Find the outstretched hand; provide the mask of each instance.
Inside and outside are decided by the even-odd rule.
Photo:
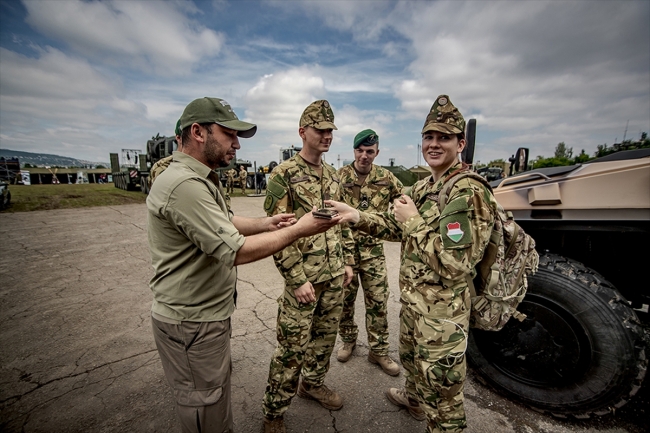
[[[393,207],[393,212],[397,221],[401,223],[404,223],[412,216],[419,214],[418,210],[415,204],[409,196],[403,194],[400,198],[394,200]]]
[[[267,226],[267,231],[273,231],[294,225],[297,221],[295,214],[291,213],[292,214],[277,214],[267,218],[268,221]]]
[[[301,237],[309,236],[322,233],[340,223],[342,219],[340,215],[336,215],[331,218],[317,218],[312,213],[318,209],[314,206],[312,212],[306,214],[299,219],[295,225],[299,231],[300,229]]]
[[[325,200],[325,204],[329,207],[337,211],[341,219],[341,223],[358,223],[360,216],[359,211],[355,209],[344,203],[339,202],[332,200]]]

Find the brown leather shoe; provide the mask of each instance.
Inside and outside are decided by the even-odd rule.
[[[323,385],[315,387],[308,385],[301,381],[297,392],[298,396],[303,398],[316,400],[325,408],[329,410],[338,410],[342,408],[343,404],[342,398],[334,391],[330,390],[327,386]]]
[[[384,393],[390,402],[397,406],[406,408],[410,414],[413,418],[419,421],[425,420],[426,416],[424,412],[420,407],[417,401],[409,397],[409,396],[405,389],[390,388]]]
[[[286,429],[283,418],[282,416],[274,418],[270,418],[264,417],[264,433],[286,433]]]
[[[380,365],[383,371],[387,374],[392,376],[396,376],[400,374],[400,369],[399,365],[388,356],[382,356],[376,355],[371,351],[368,355],[368,361],[374,364]]]
[[[340,362],[347,362],[351,357],[354,350],[356,346],[356,341],[354,342],[344,342],[342,346],[338,349],[337,354],[337,360]]]

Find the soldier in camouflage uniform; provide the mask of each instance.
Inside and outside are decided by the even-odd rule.
[[[236,169],[232,168],[226,171],[227,179],[227,193],[234,193],[234,180],[236,173],[237,175]]]
[[[451,190],[447,204],[442,214],[438,206],[437,197],[446,181],[463,167],[458,158],[466,143],[464,136],[465,120],[446,95],[441,95],[436,100],[426,120],[422,133],[422,153],[432,172],[432,176],[415,184],[408,196],[395,201],[393,213],[361,213],[345,204],[330,202],[344,217],[343,221],[354,223],[354,228],[388,240],[402,241],[400,283],[402,308],[400,314],[400,358],[405,369],[405,389],[390,388],[385,394],[392,403],[406,408],[415,419],[427,419],[429,433],[459,432],[467,426],[463,404],[463,389],[466,376],[466,351],[471,303],[467,281],[475,274],[474,267],[482,258],[491,233],[497,211],[497,203],[489,189],[476,180],[466,177],[458,181]]]
[[[330,364],[330,358],[335,344],[344,295],[344,285],[348,284],[352,276],[353,254],[353,241],[348,226],[334,226],[323,234],[298,240],[274,256],[276,265],[285,280],[284,292],[278,299],[277,337],[278,343],[271,360],[268,382],[263,400],[264,428],[267,433],[285,431],[283,416],[296,392],[302,397],[316,400],[328,410],[339,410],[343,403],[341,397],[323,383]],[[294,213],[298,220],[315,206],[320,208],[327,199],[342,199],[339,179],[334,168],[322,162],[321,157],[331,146],[334,116],[327,100],[319,100],[308,106],[301,116],[298,130],[304,144],[299,154],[282,163],[273,170],[269,179],[264,207],[269,216],[285,212]]]
[[[246,194],[246,182],[248,174],[244,166],[240,166],[239,177],[239,181],[243,196],[244,195]]]
[[[368,360],[372,363],[380,365],[384,372],[394,376],[399,374],[399,365],[389,357],[387,306],[389,294],[386,266],[382,241],[355,230],[351,230],[355,241],[355,263],[352,283],[346,287],[344,304],[339,329],[339,333],[343,342],[337,353],[337,359],[341,362],[348,361],[355,347],[358,334],[358,328],[354,320],[355,304],[360,278],[363,289],[366,310],[365,319],[369,348]],[[379,152],[379,139],[374,130],[366,129],[355,136],[353,145],[355,160],[352,164],[342,167],[338,172],[343,188],[342,200],[350,206],[365,212],[383,212],[388,210],[392,202],[401,196],[403,184],[389,171],[372,163]]]
[[[169,166],[172,161],[172,154],[154,163],[150,170],[149,178],[148,179],[149,187],[150,189],[156,177],[162,173]],[[175,136],[177,143],[177,151],[182,151],[182,146],[181,135],[182,131],[180,129],[180,118],[175,127]]]

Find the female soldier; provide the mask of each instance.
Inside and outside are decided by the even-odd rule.
[[[439,209],[438,195],[447,181],[467,167],[460,162],[459,157],[466,144],[464,133],[465,122],[461,114],[445,94],[436,99],[426,119],[422,132],[422,153],[433,175],[413,185],[410,193],[395,201],[393,212],[375,213],[363,213],[337,202],[329,202],[353,227],[384,239],[402,242],[400,282],[402,308],[400,314],[400,358],[405,369],[405,389],[390,388],[386,393],[387,398],[396,405],[405,407],[413,417],[420,420],[427,418],[429,433],[459,432],[467,426],[463,404],[463,388],[466,375],[466,361],[465,356],[471,304],[467,281],[474,276],[474,266],[481,260],[493,227],[497,204],[489,189],[474,179],[463,177],[454,184],[442,214]]]

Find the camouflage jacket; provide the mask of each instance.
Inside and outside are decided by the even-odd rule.
[[[400,276],[401,302],[425,316],[444,317],[451,311],[467,309],[460,304],[468,302],[468,294],[464,292],[467,287],[467,277],[475,275],[475,266],[481,259],[491,234],[497,209],[497,202],[487,187],[475,180],[468,178],[460,179],[450,192],[448,202],[441,216],[438,206],[437,198],[449,174],[461,167],[460,163],[451,167],[436,183],[430,177],[416,183],[409,193],[420,213],[402,224],[396,221],[392,213],[361,213],[361,217],[355,228],[384,239],[402,242]]]
[[[172,161],[173,156],[171,155],[161,159],[155,163],[153,165],[150,170],[149,179],[148,179],[150,188],[153,183],[156,177],[168,168]]]
[[[237,172],[233,169],[230,169],[226,171],[226,175],[228,180],[231,181],[233,181],[235,177],[236,173]]]
[[[403,185],[391,172],[379,166],[373,165],[360,189],[359,199],[355,198],[353,191],[354,184],[358,184],[358,176],[352,164],[339,168],[338,174],[341,180],[342,190],[342,201],[355,208],[365,212],[383,212],[388,211],[393,201],[401,196]],[[367,235],[352,228],[352,235],[355,241],[355,262],[384,255],[382,240]]]
[[[245,181],[248,175],[247,171],[243,171],[241,169],[238,174],[240,181]]]
[[[294,290],[307,282],[318,283],[330,280],[344,273],[344,265],[354,265],[353,251],[354,241],[347,226],[337,225],[324,233],[300,239],[274,255],[275,263],[284,279],[287,289]],[[322,178],[304,161],[300,155],[296,155],[275,168],[269,178],[264,206],[266,212],[270,216],[280,213],[295,213],[298,219],[312,210],[313,206],[321,207],[323,199],[341,200],[340,182],[333,167],[322,163]]]

